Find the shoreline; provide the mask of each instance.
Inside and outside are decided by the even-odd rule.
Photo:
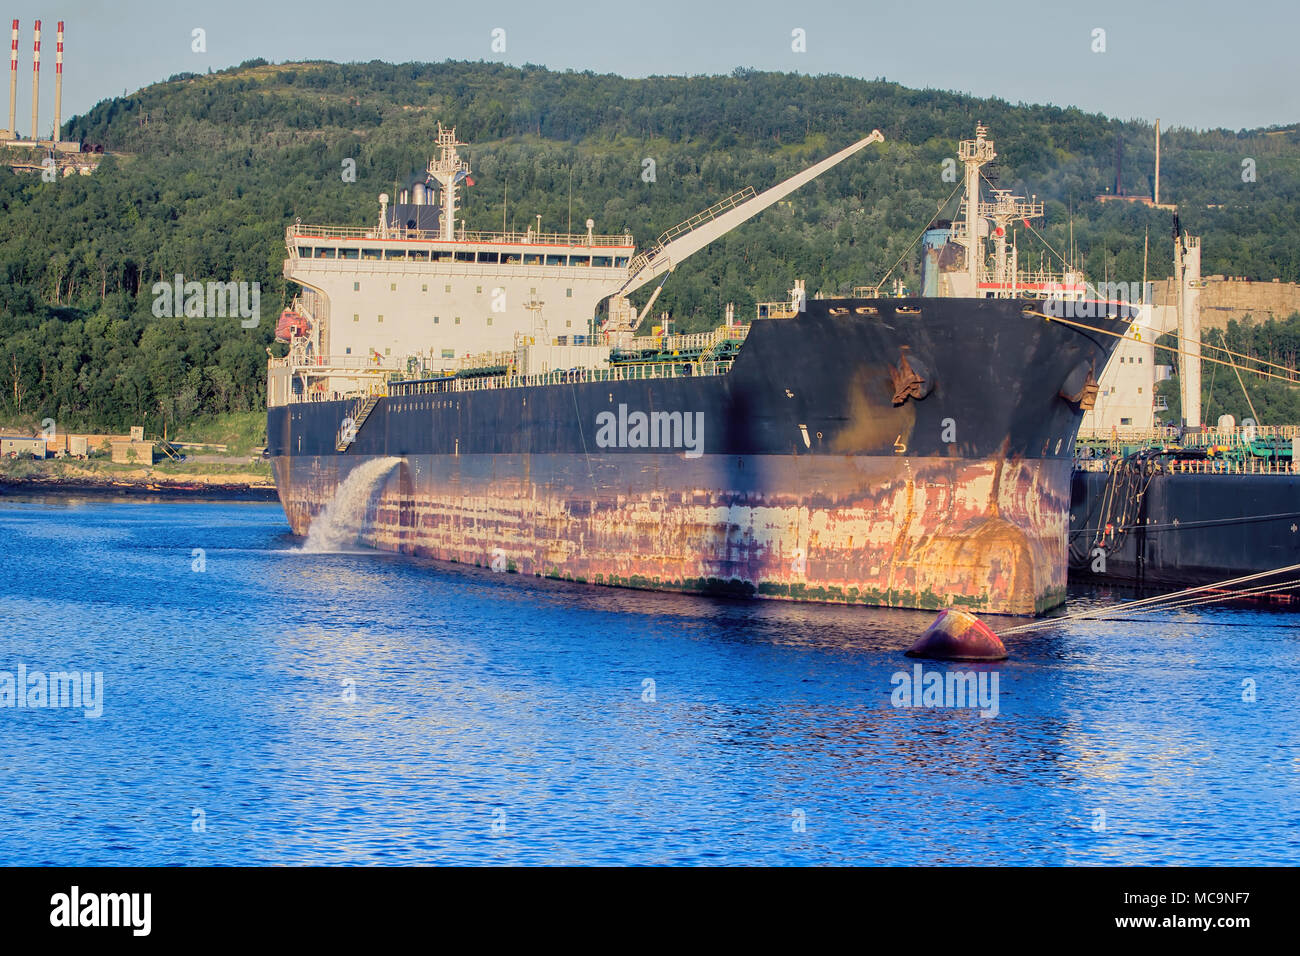
[[[244,482],[229,482],[194,480],[173,481],[169,480],[130,478],[99,479],[84,477],[71,478],[38,476],[20,477],[0,475],[0,497],[61,496],[156,498],[225,501],[249,501],[278,502],[278,495],[274,484],[261,485]]]

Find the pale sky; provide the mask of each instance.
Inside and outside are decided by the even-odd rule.
[[[836,73],[1025,102],[1071,106],[1120,118],[1162,119],[1164,126],[1248,128],[1300,122],[1296,41],[1300,4],[1297,0],[1252,0],[1231,5],[1218,0],[967,0],[860,0],[856,2],[683,2],[679,0],[571,0],[564,2],[431,3],[426,0],[324,0],[188,2],[184,0],[9,0],[2,27],[20,18],[18,129],[30,127],[32,20],[43,21],[41,127],[53,121],[54,23],[66,20],[64,120],[107,97],[132,91],[173,74],[225,68],[245,60],[428,61],[483,59],[625,75],[730,73],[737,66],[811,74]],[[206,54],[191,50],[193,29],[206,30]],[[492,51],[492,30],[505,29],[505,52]],[[794,30],[804,30],[806,52],[792,50]],[[1095,30],[1104,30],[1105,52],[1093,52]]]

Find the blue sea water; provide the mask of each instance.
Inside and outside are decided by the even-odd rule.
[[[0,670],[103,672],[103,715],[72,709],[0,707],[0,864],[380,864],[413,863],[610,864],[1294,864],[1300,860],[1300,615],[1272,610],[1191,608],[1111,623],[1081,622],[1009,639],[1010,660],[973,667],[999,676],[998,715],[985,719],[973,708],[895,708],[893,674],[913,672],[902,652],[934,616],[928,613],[717,600],[580,586],[366,552],[305,555],[276,504],[0,499]],[[1074,608],[1124,595],[1078,592]]]

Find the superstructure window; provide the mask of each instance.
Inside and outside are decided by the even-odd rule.
[[[593,256],[591,261],[592,267],[611,267],[613,264],[613,258],[605,256]]]
[[[429,252],[426,250],[409,250],[409,259],[415,261],[428,261],[429,257]]]
[[[452,359],[455,357],[455,353],[453,349],[443,349],[441,352],[441,357],[445,359]]]
[[[482,294],[483,288],[481,285],[477,285],[479,286],[476,286],[476,293],[478,294]]]
[[[543,258],[541,254],[524,253],[524,265],[538,265],[542,264]]]
[[[624,268],[628,265],[629,261],[629,257],[615,257],[615,267],[620,268]]]
[[[354,292],[356,292],[360,291],[360,283],[358,282],[354,282]]]
[[[337,257],[337,249],[320,247],[316,249],[316,258],[325,258],[332,259]]]
[[[547,255],[545,264],[549,266],[562,266],[566,264],[566,257],[562,255]]]
[[[357,260],[359,257],[359,250],[355,248],[340,248],[338,258],[350,260]]]
[[[515,253],[504,253],[501,257],[502,264],[515,265],[520,264],[522,259],[521,254]]]
[[[446,284],[448,285],[445,285],[445,292],[449,294],[452,290],[452,288],[450,284]]]
[[[439,324],[440,322],[440,317],[435,315],[433,319],[434,324]]]
[[[421,290],[423,293],[427,293],[428,289],[428,285],[426,284],[422,284]]]
[[[457,315],[454,320],[454,324],[459,325],[461,324],[461,318]]]
[[[478,262],[485,263],[496,264],[500,262],[500,254],[496,252],[478,252]]]
[[[457,252],[453,255],[456,262],[468,262],[470,263],[475,262],[475,254],[471,252]]]
[[[358,313],[354,313],[353,317],[353,321],[355,322],[359,322],[359,315]]]
[[[493,320],[492,316],[488,316],[486,320],[487,327],[488,326],[492,326],[493,322]]]
[[[386,249],[383,257],[388,260],[406,260],[407,257],[407,253],[405,249]]]
[[[434,262],[449,261],[451,257],[451,252],[444,250],[431,250],[429,254],[430,260]]]
[[[377,260],[381,259],[381,250],[377,249],[361,249],[361,258],[364,260]]]
[[[396,291],[397,287],[396,283],[390,283],[390,291]]]
[[[384,320],[384,316],[380,313],[377,317],[377,319],[379,324],[382,324]]]
[[[587,267],[591,265],[591,257],[584,255],[575,255],[570,257],[569,264],[572,267]]]
[[[567,288],[566,291],[566,297],[572,297],[572,288]]]

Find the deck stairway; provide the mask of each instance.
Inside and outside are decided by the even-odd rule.
[[[351,416],[345,420],[338,433],[336,444],[336,450],[341,453],[346,451],[354,441],[358,433],[371,412],[383,396],[380,392],[365,395],[354,408]]]

